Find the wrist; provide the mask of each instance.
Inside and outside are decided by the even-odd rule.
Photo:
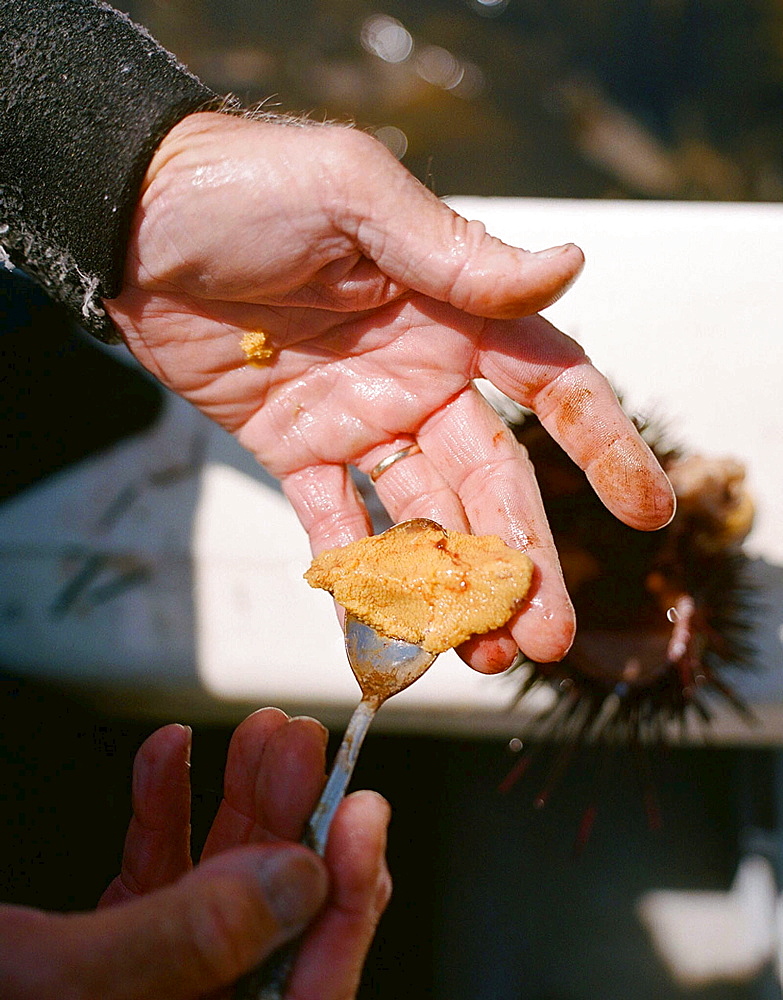
[[[140,190],[140,195],[142,199],[161,173],[179,157],[186,153],[195,146],[200,146],[202,141],[209,138],[215,131],[223,127],[226,117],[217,111],[201,111],[190,114],[179,120],[163,137],[156,148],[148,164]]]

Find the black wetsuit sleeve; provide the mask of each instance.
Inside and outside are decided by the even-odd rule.
[[[217,97],[126,16],[95,0],[0,0],[0,266],[17,266],[40,280],[54,298],[65,304],[83,327],[107,342],[119,339],[100,302],[119,293],[131,219],[145,171],[158,143],[170,128],[189,113],[219,104]]]

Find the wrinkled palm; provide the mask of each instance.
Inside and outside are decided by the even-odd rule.
[[[573,617],[532,471],[523,451],[471,381],[481,376],[538,414],[545,426],[587,473],[606,506],[632,526],[651,530],[667,522],[674,507],[668,481],[620,408],[610,387],[575,343],[535,313],[563,293],[582,268],[582,252],[572,245],[532,254],[488,237],[482,225],[459,217],[415,180],[381,145],[362,133],[336,126],[306,126],[245,120],[214,113],[188,117],[168,135],[153,160],[136,217],[122,294],[107,305],[134,355],[160,379],[229,430],[277,477],[308,533],[314,552],[362,537],[370,530],[368,516],[346,469],[351,464],[367,473],[382,459],[415,440],[422,451],[391,466],[377,481],[378,494],[394,520],[425,515],[448,527],[498,535],[529,553],[537,568],[530,599],[505,630],[469,642],[460,652],[477,669],[496,670],[508,666],[518,646],[539,662],[563,656],[573,638]],[[262,333],[271,356],[252,365],[240,343],[246,333]]]

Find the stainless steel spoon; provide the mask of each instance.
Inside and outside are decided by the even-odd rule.
[[[371,723],[382,704],[389,698],[405,689],[422,676],[438,655],[427,651],[420,646],[383,636],[367,625],[348,614],[345,624],[345,641],[348,660],[361,689],[362,697],[349,722],[322,795],[309,821],[303,841],[319,854],[323,855],[332,818],[344,795],[357,761],[361,746]]]
[[[349,722],[322,795],[311,816],[302,841],[323,857],[332,819],[344,795],[356,764],[363,740],[376,713],[386,700],[409,686],[424,674],[437,656],[417,645],[383,636],[348,614],[345,623],[345,641],[348,660],[361,689],[362,697]],[[269,961],[240,980],[235,991],[234,1000],[282,1000],[289,975],[298,949],[296,943],[275,954]]]

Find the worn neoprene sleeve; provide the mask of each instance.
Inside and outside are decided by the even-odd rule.
[[[39,279],[52,296],[66,305],[82,326],[106,342],[119,339],[100,302],[119,293],[130,223],[146,168],[159,141],[173,125],[191,112],[218,104],[216,96],[126,16],[95,0],[0,0],[0,266],[17,266]]]

